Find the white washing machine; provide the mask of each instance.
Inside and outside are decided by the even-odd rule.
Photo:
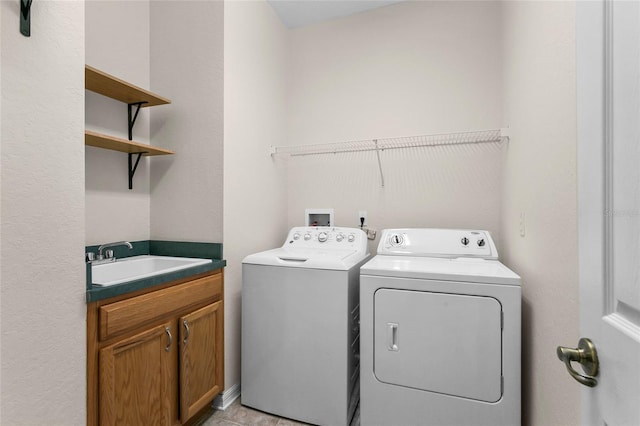
[[[297,227],[290,230],[283,247],[247,256],[243,261],[242,318],[241,403],[245,405],[280,416],[318,425],[349,425],[359,399],[358,362],[359,340],[359,280],[360,266],[368,259],[366,234],[359,229],[332,227]]]
[[[489,233],[485,231],[430,229],[394,229],[383,231],[377,255],[361,267],[361,390],[360,409],[362,426],[473,425],[519,425],[521,420],[521,294],[520,277],[499,262],[497,251]]]

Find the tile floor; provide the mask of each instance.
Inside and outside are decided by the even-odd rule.
[[[197,424],[199,426],[292,426],[307,425],[307,423],[303,423],[275,416],[240,405],[240,397],[226,410],[212,410],[204,416]],[[360,426],[359,415],[359,407],[358,407],[350,426]]]

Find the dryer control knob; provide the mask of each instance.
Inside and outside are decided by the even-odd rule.
[[[390,242],[392,246],[396,247],[400,247],[402,246],[404,242],[404,238],[403,235],[399,234],[393,234],[390,239]]]
[[[348,237],[348,242],[354,242],[355,240],[355,236],[354,234],[350,234]]]
[[[311,234],[308,233],[304,235],[304,240],[307,241],[311,239]]]
[[[341,233],[336,236],[336,240],[337,242],[341,242],[344,238],[344,234]]]
[[[326,232],[322,232],[318,234],[318,241],[321,242],[326,242],[328,237]]]
[[[294,241],[295,240],[298,240],[300,238],[300,234],[299,233],[295,233],[293,236]]]
[[[477,245],[480,247],[486,246],[485,245],[485,241],[484,239],[480,239],[477,241]]]
[[[467,246],[469,243],[469,239],[467,237],[463,237],[461,240],[461,243],[465,246]]]

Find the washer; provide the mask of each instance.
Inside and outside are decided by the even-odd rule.
[[[280,416],[318,425],[349,425],[359,398],[359,363],[359,267],[368,259],[366,234],[359,229],[332,227],[297,227],[290,230],[283,247],[247,256],[243,261],[241,380],[242,404]]]
[[[425,425],[520,425],[521,397],[521,278],[499,262],[494,243],[488,231],[432,229],[393,229],[383,231],[377,255],[361,268],[361,394],[360,409],[362,425],[408,426]]]

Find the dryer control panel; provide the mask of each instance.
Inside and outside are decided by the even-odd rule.
[[[494,243],[488,231],[476,230],[436,229],[432,228],[405,228],[401,229],[388,229],[383,231],[378,248],[378,254],[391,255],[437,257],[453,258],[470,257],[497,260],[498,254]]]
[[[295,227],[290,230],[283,247],[313,248],[336,249],[356,249],[366,252],[367,240],[366,234],[360,229],[356,228],[332,227]]]

